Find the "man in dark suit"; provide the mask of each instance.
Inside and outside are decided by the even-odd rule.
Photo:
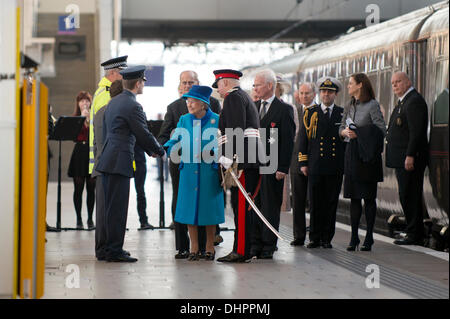
[[[310,228],[308,248],[316,248],[321,246],[325,248],[332,248],[331,242],[335,232],[336,211],[341,188],[344,165],[344,145],[339,136],[339,129],[342,117],[343,108],[333,103],[341,86],[339,81],[331,77],[324,77],[316,81],[320,91],[321,105],[314,106],[305,112],[304,121],[300,134],[298,158],[302,173],[308,177],[308,183],[310,203]]]
[[[256,104],[260,117],[260,136],[265,137],[266,156],[270,161],[264,165],[268,168],[268,172],[261,172],[261,181],[260,192],[256,202],[265,218],[274,228],[278,230],[280,221],[280,211],[283,198],[283,193],[284,179],[288,175],[295,134],[295,126],[293,110],[292,106],[283,102],[275,96],[275,92],[277,81],[275,73],[271,70],[267,69],[256,74],[253,85],[256,93],[261,99]],[[258,218],[256,218],[253,227],[251,249],[251,254],[261,259],[272,259],[277,243],[277,238],[267,226]]]
[[[396,176],[398,182],[400,202],[407,221],[407,226],[406,230],[407,236],[403,239],[396,240],[394,243],[400,245],[423,245],[424,228],[423,223],[423,187],[424,171],[427,164],[428,152],[427,130],[428,120],[428,112],[426,103],[422,96],[416,91],[406,73],[402,72],[396,72],[392,77],[391,82],[394,92],[399,99],[390,118],[386,140],[387,140],[386,151],[386,167],[395,168]]]
[[[314,100],[315,94],[314,84],[310,83],[304,83],[299,86],[298,95],[300,106],[297,107],[299,123],[298,132],[295,139],[294,146],[294,150],[292,155],[290,171],[292,196],[293,216],[293,231],[294,239],[290,244],[293,246],[303,246],[306,236],[306,221],[305,212],[307,200],[307,196],[308,178],[300,170],[298,158],[299,148],[298,139],[299,141],[300,130],[304,124],[303,123],[303,118],[306,109],[312,108],[315,104]]]
[[[177,124],[181,116],[188,113],[186,100],[180,97],[189,91],[193,85],[199,85],[199,82],[197,73],[193,71],[183,71],[180,75],[180,83],[178,88],[179,90],[180,98],[171,103],[167,108],[167,109],[158,139],[159,143],[163,145],[169,140],[172,132],[177,126]],[[181,224],[174,222],[175,228],[176,249],[178,252],[175,256],[176,259],[184,259],[188,257],[189,253],[189,242],[187,225]],[[176,208],[179,182],[179,164],[175,164],[170,159],[169,163],[169,167],[172,184],[172,217],[174,221]],[[206,235],[204,227],[199,227],[199,249],[205,251]],[[210,109],[215,113],[220,114],[221,110],[220,104],[218,100],[212,97],[210,99]]]
[[[136,66],[122,71],[124,91],[111,100],[104,114],[104,121],[103,132],[104,140],[102,152],[99,158],[96,170],[103,174],[103,181],[106,211],[105,215],[106,233],[106,260],[114,262],[134,262],[138,259],[130,257],[123,249],[129,200],[130,179],[134,174],[133,166],[134,152],[134,146],[136,142],[151,156],[164,156],[164,150],[149,131],[147,126],[146,117],[141,105],[136,100],[136,94],[142,94],[145,81],[144,72],[146,66]]]

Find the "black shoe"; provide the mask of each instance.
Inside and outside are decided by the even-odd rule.
[[[130,256],[131,255],[129,251],[123,250],[122,249],[122,254],[124,254],[128,256]]]
[[[100,257],[100,255],[96,257],[98,261],[105,261],[106,260],[106,256],[102,255]]]
[[[241,255],[234,252],[232,252],[227,255],[223,257],[217,259],[217,261],[222,262],[238,263],[242,263],[247,261],[251,259],[251,257],[246,257]]]
[[[409,237],[404,237],[406,238],[399,239],[394,241],[394,244],[399,245],[419,245],[421,244],[417,241]]]
[[[317,248],[321,246],[319,242],[315,242],[314,241],[310,242],[307,246],[307,248]]]
[[[327,249],[331,249],[332,247],[331,243],[327,242],[323,242],[325,243],[322,243],[322,247]]]
[[[273,252],[265,251],[264,251],[256,258],[261,259],[273,259]]]
[[[197,253],[189,253],[187,260],[188,258],[188,261],[198,261],[200,259],[199,256],[199,252],[195,252]]]
[[[137,229],[140,231],[141,230],[150,230],[148,229],[153,230],[154,228],[155,227],[147,222],[143,223],[141,223],[141,227]]]
[[[206,252],[204,256],[204,259],[209,261],[213,261],[215,258],[215,251],[213,252]]]
[[[356,245],[351,244],[345,249],[348,251],[358,251],[359,244],[354,244]]]
[[[174,230],[175,228],[174,222],[172,222],[168,227],[169,229]]]
[[[92,219],[88,219],[87,224],[88,230],[94,230],[95,228],[95,227],[94,223]]]
[[[83,222],[81,220],[77,220],[77,224],[76,229],[79,230],[83,230],[84,228]]]
[[[292,246],[304,246],[304,241],[298,240],[300,239],[296,239],[294,240],[289,244]]]
[[[57,229],[57,228],[50,226],[47,224],[46,225],[46,231],[49,232],[58,232],[61,231]]]
[[[184,259],[188,258],[189,254],[189,251],[185,250],[186,251],[180,251],[175,255],[175,259]]]
[[[373,245],[365,244],[361,246],[360,250],[363,251],[371,251],[371,246]]]
[[[222,236],[218,234],[218,235],[215,236],[214,245],[215,246],[216,246],[223,242],[223,238]]]
[[[204,251],[199,251],[198,254],[199,259],[205,259],[206,252]]]
[[[129,256],[125,254],[123,254],[116,256],[112,257],[108,257],[107,256],[106,261],[111,262],[137,262],[138,260],[139,259],[135,258]]]

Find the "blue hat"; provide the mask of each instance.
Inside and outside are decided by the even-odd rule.
[[[201,101],[210,105],[210,101],[209,101],[212,90],[210,87],[206,86],[193,85],[189,92],[183,95],[182,97],[183,99],[192,98],[197,99]]]
[[[126,61],[127,62],[128,55],[126,55],[124,56],[113,58],[102,63],[101,66],[106,70],[117,68],[122,69],[127,67]]]
[[[124,80],[140,79],[140,78],[144,80],[145,81],[147,80],[144,75],[145,69],[146,71],[146,66],[142,65],[138,65],[138,66],[131,67],[126,69],[119,72],[123,77]]]

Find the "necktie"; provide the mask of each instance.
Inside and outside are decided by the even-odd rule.
[[[329,107],[326,107],[325,114],[327,119],[331,118],[330,117]]]
[[[265,116],[266,112],[266,107],[268,103],[269,102],[265,101],[263,102],[262,103],[262,104],[260,112],[260,119],[261,119]]]

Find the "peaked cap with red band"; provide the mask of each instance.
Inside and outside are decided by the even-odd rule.
[[[239,71],[234,70],[230,69],[220,69],[222,70],[217,70],[213,71],[214,74],[216,79],[214,83],[212,85],[213,88],[217,88],[218,87],[217,84],[220,79],[226,78],[230,78],[239,79],[243,74]]]

